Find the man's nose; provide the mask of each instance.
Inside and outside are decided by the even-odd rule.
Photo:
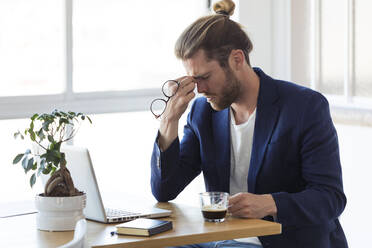
[[[205,93],[207,88],[205,83],[198,81],[196,83],[198,93]]]

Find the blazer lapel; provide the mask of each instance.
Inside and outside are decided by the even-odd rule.
[[[215,148],[215,162],[217,166],[216,169],[218,174],[216,178],[220,179],[220,182],[217,183],[220,187],[219,191],[220,190],[225,192],[229,192],[230,167],[230,143],[229,112],[229,108],[219,111],[214,112],[212,117],[214,142]]]
[[[279,107],[275,104],[278,98],[277,87],[271,78],[267,76],[260,70],[255,69],[256,73],[260,76],[260,86],[258,99],[256,113],[256,117],[253,141],[251,158],[249,171],[248,176],[248,191],[255,194],[256,179],[261,167],[268,143],[271,137],[278,118],[279,111]]]

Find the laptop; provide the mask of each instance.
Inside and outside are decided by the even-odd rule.
[[[138,207],[133,208],[133,199],[128,198],[131,203],[127,210],[124,203],[123,209],[113,208],[108,208],[104,206],[93,167],[91,158],[88,149],[86,148],[74,146],[65,146],[61,148],[61,152],[65,152],[66,159],[68,162],[68,168],[70,172],[76,188],[86,193],[87,197],[86,206],[84,210],[85,217],[90,220],[106,223],[114,223],[123,222],[138,218],[157,218],[170,216],[172,212],[170,210],[166,210],[150,206],[146,207],[145,201],[138,203]]]

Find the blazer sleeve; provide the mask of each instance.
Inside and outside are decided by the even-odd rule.
[[[151,160],[151,187],[153,195],[158,201],[163,202],[175,199],[180,192],[197,176],[200,174],[201,170],[199,143],[198,139],[191,125],[193,113],[195,108],[193,103],[193,106],[187,118],[187,123],[184,128],[184,135],[180,143],[178,136],[166,151],[161,152],[158,145],[159,132],[154,144]]]
[[[346,205],[346,198],[343,190],[341,169],[337,134],[330,115],[328,102],[320,93],[313,92],[306,105],[300,123],[300,140],[301,168],[303,180],[307,183],[303,191],[296,193],[280,192],[272,194],[277,206],[277,220],[285,226],[295,226],[314,225],[331,221],[341,215]]]

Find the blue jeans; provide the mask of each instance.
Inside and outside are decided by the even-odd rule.
[[[204,243],[181,246],[178,246],[177,248],[262,248],[262,246],[260,245],[253,244],[235,241],[236,240],[226,240],[222,241],[219,241]],[[169,247],[169,248],[173,248],[171,247]],[[174,248],[176,248],[177,247],[173,247]]]

